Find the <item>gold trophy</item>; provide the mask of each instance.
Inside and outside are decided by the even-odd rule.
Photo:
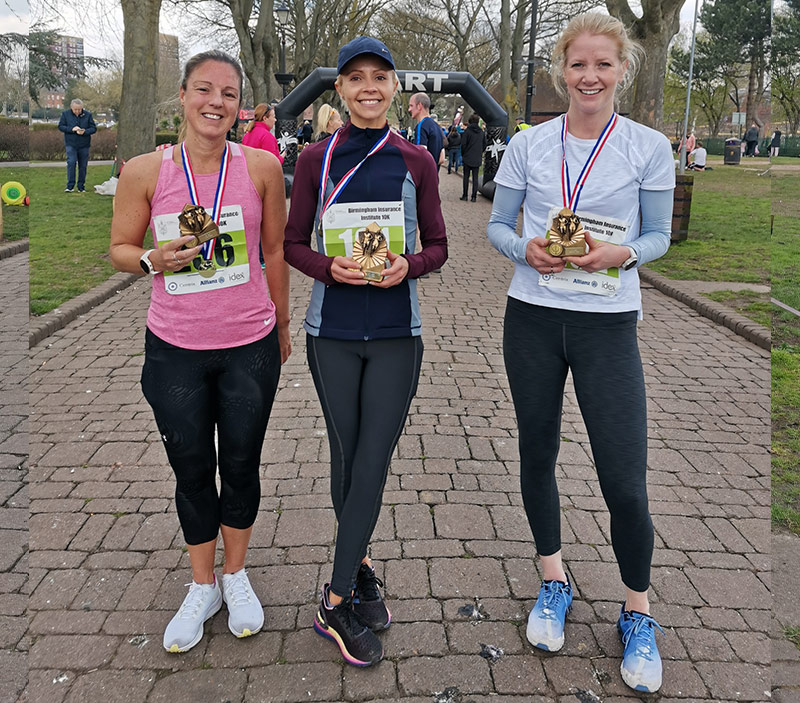
[[[197,246],[218,236],[219,230],[217,225],[202,206],[190,204],[186,204],[179,216],[179,227],[181,236],[191,235],[195,237],[183,247],[187,249]]]
[[[384,269],[387,256],[387,245],[386,238],[378,224],[375,221],[357,233],[357,239],[353,246],[353,259],[358,262],[366,280],[378,282],[383,280],[381,273]]]
[[[553,220],[548,235],[549,242],[546,248],[548,253],[553,257],[583,256],[586,252],[585,232],[579,218],[568,208],[563,208]]]

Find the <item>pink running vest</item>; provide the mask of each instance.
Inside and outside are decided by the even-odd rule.
[[[236,256],[231,258],[232,246],[223,249],[228,238],[220,237],[215,245],[217,272],[207,283],[200,283],[199,274],[192,274],[195,285],[230,286],[213,289],[201,288],[193,292],[173,294],[190,279],[158,273],[154,276],[147,325],[155,335],[173,345],[189,349],[216,349],[240,346],[259,340],[269,334],[275,325],[275,307],[270,298],[259,258],[259,246],[262,211],[262,201],[248,173],[243,152],[237,144],[229,142],[230,159],[226,186],[223,195],[222,214],[238,205],[242,212],[246,245],[240,244]],[[152,199],[150,228],[154,235],[154,246],[158,246],[158,234],[165,230],[164,223],[176,220],[185,205],[191,202],[185,175],[182,168],[173,162],[173,146],[164,150],[157,186]],[[219,174],[194,174],[200,204],[211,214]],[[249,281],[236,285],[229,284],[246,277],[249,272]]]

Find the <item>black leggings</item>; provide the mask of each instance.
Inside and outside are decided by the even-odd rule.
[[[579,407],[586,426],[602,493],[610,512],[612,543],[624,585],[635,591],[645,591],[649,586],[654,532],[649,512],[646,485],[647,440],[645,387],[636,334],[636,312],[614,313],[589,313],[539,307],[508,297],[504,330],[504,359],[518,422],[522,498],[539,555],[550,556],[561,549],[559,496],[555,476],[555,467],[560,445],[562,402],[567,371],[571,369]]]
[[[307,335],[308,362],[325,417],[329,438],[331,461],[331,496],[338,523],[338,529],[331,589],[337,595],[346,596],[350,593],[360,562],[364,558],[381,509],[382,495],[391,456],[404,426],[412,398],[416,392],[423,350],[421,337],[363,341],[334,340]]]
[[[466,198],[468,194],[470,175],[471,173],[473,185],[472,190],[472,197],[476,197],[478,189],[478,178],[480,166],[468,166],[464,163],[463,168],[463,197]]]
[[[146,356],[142,374],[142,390],[152,409],[172,468],[176,477],[176,506],[185,541],[192,546],[216,539],[221,524],[238,529],[248,529],[255,521],[260,499],[259,465],[264,437],[280,374],[280,352],[276,329],[261,340],[242,346],[218,350],[190,350],[174,346],[160,339],[148,329],[145,342]],[[214,438],[215,427],[218,439],[221,491],[218,495],[215,481],[217,461]]]

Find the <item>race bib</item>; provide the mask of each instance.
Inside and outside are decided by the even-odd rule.
[[[339,256],[352,257],[354,244],[360,232],[374,222],[378,225],[386,238],[389,250],[398,255],[405,253],[405,229],[404,206],[402,201],[391,202],[337,203],[329,206],[323,215],[321,224],[324,252],[327,257]]]
[[[197,256],[184,268],[176,272],[164,271],[164,283],[167,293],[177,295],[222,289],[247,283],[250,277],[250,271],[242,209],[240,205],[223,206],[218,223],[220,234],[215,243],[212,261],[217,270],[212,277],[204,277],[199,272],[199,267],[203,260],[201,256]],[[180,236],[178,220],[179,213],[154,216],[155,238],[157,247]]]
[[[539,276],[539,285],[557,289],[609,296],[615,296],[620,288],[620,273],[618,268],[611,268],[591,273],[585,272],[567,261],[563,272],[552,274],[543,274]],[[577,213],[585,231],[598,241],[621,245],[626,241],[629,226],[627,222],[606,216],[585,212]],[[553,220],[559,213],[562,208],[557,206],[550,209],[546,226],[546,233],[550,230]]]

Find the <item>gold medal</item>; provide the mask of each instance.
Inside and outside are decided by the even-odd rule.
[[[220,233],[217,225],[212,218],[201,205],[186,204],[179,216],[179,227],[181,236],[191,235],[195,238],[189,241],[184,247],[186,249],[197,246],[217,237]]]
[[[358,232],[356,241],[353,246],[353,259],[358,262],[367,281],[379,282],[383,280],[381,273],[385,267],[385,263],[387,256],[387,247],[386,238],[378,223],[374,222]]]
[[[217,271],[216,266],[209,260],[203,260],[198,267],[198,272],[202,277],[207,278],[213,277]]]
[[[549,242],[546,248],[549,254],[556,257],[583,256],[586,252],[585,231],[579,218],[568,208],[563,208],[553,220],[548,235]]]

